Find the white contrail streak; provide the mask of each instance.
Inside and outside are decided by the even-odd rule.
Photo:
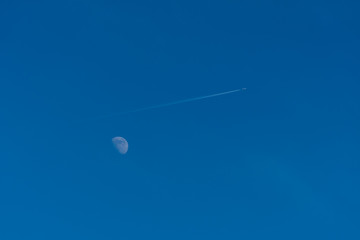
[[[163,104],[153,106],[142,108],[136,110],[130,111],[133,112],[137,112],[147,110],[164,107],[170,106],[183,103],[195,101],[214,97],[219,96],[236,92],[241,91],[241,89],[236,89],[238,90],[234,90],[221,93],[214,94],[206,96],[198,97],[182,100],[177,101]]]
[[[228,94],[246,90],[246,88],[241,88],[243,89],[238,89],[230,91],[214,94],[205,96],[192,98],[183,100],[176,101],[168,103],[151,106],[137,109],[131,111],[125,112],[109,115],[99,117],[96,119],[101,119],[113,117],[122,115],[127,114],[134,113],[142,111],[154,109],[159,108],[166,107],[179,104],[196,101],[209,98],[215,97]]]

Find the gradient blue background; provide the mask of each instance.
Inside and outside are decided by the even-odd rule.
[[[229,1],[63,1],[16,1],[2,0],[0,7],[0,239],[158,239],[360,239],[360,163],[360,114],[359,79],[360,53],[360,1],[267,1],[263,0]],[[247,87],[246,92],[98,121],[92,119],[100,116],[235,89]],[[124,136],[129,142],[129,153],[122,157],[113,147],[110,139],[115,136]]]

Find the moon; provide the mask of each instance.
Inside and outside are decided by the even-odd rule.
[[[113,140],[112,141],[115,147],[120,153],[121,154],[126,154],[128,150],[128,143],[126,139],[122,137],[115,137],[111,139]]]

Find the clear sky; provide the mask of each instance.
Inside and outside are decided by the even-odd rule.
[[[9,240],[37,239],[139,240],[148,239],[255,239],[359,239],[360,211],[360,124],[359,70],[360,62],[360,2],[327,0],[283,1],[250,0],[240,1],[140,1],[81,0],[41,1],[19,1],[1,0],[0,8],[0,239]],[[95,117],[196,97],[244,88],[248,91],[95,121]],[[116,136],[125,137],[129,143],[129,153],[121,156],[114,148],[110,139]]]

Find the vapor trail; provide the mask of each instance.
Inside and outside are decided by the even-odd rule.
[[[109,115],[99,117],[96,119],[102,119],[107,118],[124,115],[127,114],[139,112],[143,111],[148,110],[159,108],[166,107],[179,104],[196,101],[209,98],[215,97],[228,94],[233,93],[240,91],[244,91],[247,89],[245,88],[241,88],[243,89],[238,89],[230,91],[214,94],[205,96],[192,98],[188,99],[181,100],[168,103],[151,106],[137,109],[131,111],[125,112]]]
[[[160,108],[174,105],[183,103],[195,101],[214,97],[219,96],[236,92],[241,91],[241,89],[236,89],[238,90],[234,90],[226,92],[214,94],[206,96],[192,98],[178,101],[162,104],[157,105],[148,107],[142,108],[136,110],[130,111],[132,112],[136,112],[153,109],[158,108]]]

